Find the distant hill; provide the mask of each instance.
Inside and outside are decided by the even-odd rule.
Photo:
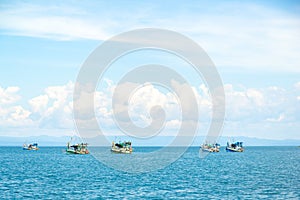
[[[36,142],[40,145],[38,146],[65,146],[70,139],[70,137],[68,136],[56,137],[50,136],[43,135],[39,136],[21,137],[14,137],[0,136],[0,146],[22,146],[24,142],[28,143],[32,143]]]
[[[64,136],[58,137],[42,135],[43,136],[19,137],[14,137],[0,136],[0,146],[22,146],[24,142],[30,143],[37,142],[41,146],[66,146],[67,142],[70,141],[71,136]],[[241,137],[234,137],[235,141],[243,141],[245,146],[300,146],[300,140],[278,140],[264,139],[240,136]],[[155,137],[147,139],[137,139],[133,138],[131,140],[134,146],[165,146],[171,142],[175,138],[172,136],[161,136],[159,137]],[[89,143],[92,146],[97,146],[102,145],[100,141],[104,141],[99,137],[94,138],[89,138],[84,141]],[[124,136],[110,136],[106,139],[110,142],[114,140],[118,141],[129,140],[129,138]],[[195,138],[192,146],[200,146],[203,142],[205,138],[204,136],[199,136]],[[233,137],[221,136],[218,141],[221,145],[221,146],[225,146],[228,139]],[[73,137],[73,141],[77,143],[77,142],[81,142],[81,139],[77,137]],[[182,137],[182,141],[186,138]]]

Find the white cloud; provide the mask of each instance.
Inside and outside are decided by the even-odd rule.
[[[3,127],[9,127],[26,126],[30,126],[33,122],[29,119],[29,115],[32,113],[28,110],[27,110],[20,105],[18,105],[18,103],[21,99],[20,95],[18,95],[18,93],[20,89],[19,87],[10,87],[4,88],[0,87],[0,125]]]
[[[296,82],[298,83],[294,84],[294,87],[298,90],[300,90],[300,82]]]
[[[247,127],[252,130],[257,130],[258,133],[264,130],[269,130],[273,123],[282,126],[290,124],[298,123],[300,119],[300,112],[299,95],[294,91],[295,87],[290,89],[285,89],[274,86],[266,88],[256,88],[236,87],[230,84],[225,84],[226,104],[226,123],[233,124],[236,129]],[[1,88],[1,95],[7,100],[1,101],[0,108],[0,123],[2,127],[32,127],[53,130],[59,130],[63,129],[70,130],[74,129],[73,114],[73,92],[74,84],[70,82],[65,85],[47,87],[44,93],[28,100],[29,109],[25,109],[26,105],[22,106],[19,103],[20,97],[18,94],[19,88]],[[176,134],[180,126],[191,126],[192,120],[187,120],[182,123],[180,103],[177,98],[172,92],[161,90],[152,84],[148,83],[133,92],[130,96],[127,106],[117,106],[116,112],[129,112],[130,119],[137,125],[143,127],[151,124],[152,120],[150,116],[151,108],[158,105],[165,111],[166,119],[163,134]],[[113,117],[112,102],[111,102],[115,86],[113,82],[107,80],[107,87],[102,90],[95,93],[95,113],[98,121],[103,131],[109,134],[118,134],[116,125]],[[192,87],[197,99],[199,110],[199,118],[202,130],[209,126],[212,106],[208,89],[204,84],[197,87]],[[91,119],[79,119],[80,123],[84,123],[87,127],[92,129],[91,124]],[[117,100],[124,97],[120,96],[115,98],[116,102]],[[184,88],[178,86],[177,92]],[[256,137],[256,133],[252,133]]]
[[[179,115],[180,111],[178,103],[176,98],[173,94],[169,92],[165,94],[151,84],[147,83],[144,87],[138,89],[131,97],[129,101],[129,114],[131,119],[135,119],[137,124],[140,124],[140,126],[146,126],[151,124],[151,118],[150,114],[151,110],[156,106],[160,106],[165,112],[166,116],[166,120],[177,119]]]
[[[29,99],[29,103],[31,107],[33,112],[41,113],[46,112],[44,111],[48,108],[47,107],[49,101],[49,97],[46,95],[41,95],[36,97],[35,97],[30,100]]]
[[[40,117],[39,121],[41,127],[50,128],[73,128],[73,119],[72,112],[73,114],[72,102],[74,85],[71,81],[65,85],[61,86],[52,86],[45,89],[45,94],[36,98],[30,99],[29,103],[35,103],[33,109],[39,112]],[[44,105],[47,105],[46,109],[45,109]]]
[[[0,18],[6,20],[0,20],[0,27],[4,30],[9,34],[48,38],[52,39],[63,40],[68,40],[81,38],[90,39],[102,39],[108,36],[103,32],[104,28],[101,23],[96,25],[97,21],[93,22],[93,21],[82,19],[87,14],[79,9],[72,9],[69,7],[47,6],[41,6],[30,4],[21,4],[17,6],[7,6],[6,9],[2,9],[0,13]]]
[[[254,105],[261,106],[265,105],[264,104],[264,97],[262,93],[262,92],[259,91],[255,89],[248,89],[246,92],[246,96],[251,100],[253,101]]]
[[[267,118],[266,121],[273,122],[280,122],[285,119],[285,115],[283,114],[279,114],[281,115],[277,118]]]
[[[20,106],[16,106],[14,107],[13,108],[14,112],[13,112],[9,115],[11,116],[13,120],[24,120],[28,118],[31,112],[30,112],[26,110]]]
[[[117,8],[106,10],[105,5],[101,6],[97,5],[86,5],[82,6],[81,4],[71,6],[63,4],[59,6],[48,5],[44,6],[32,4],[20,4],[3,6],[0,12],[0,25],[3,34],[13,34],[62,40],[83,39],[89,39],[104,40],[116,34],[137,28],[150,27],[164,28],[180,32],[187,35],[198,42],[208,53],[217,65],[223,67],[245,67],[251,69],[261,69],[285,71],[299,71],[300,38],[298,36],[300,33],[300,18],[284,10],[274,6],[267,7],[258,3],[254,3],[233,2],[229,3],[220,3],[204,11],[200,3],[192,6],[198,8],[197,12],[192,10],[190,6],[184,5],[175,7],[166,13],[164,9],[149,3],[138,3],[131,8],[135,11],[130,12],[125,9],[121,10]],[[98,14],[89,12],[95,7],[99,9]],[[140,12],[142,7],[144,12]]]
[[[8,87],[5,89],[1,87],[0,88],[0,105],[9,104],[10,104],[14,103],[20,99],[20,96],[16,93],[18,92],[20,88],[18,87]]]
[[[169,120],[171,121],[167,121],[166,126],[167,129],[172,129],[179,130],[180,127],[182,123],[181,120]]]

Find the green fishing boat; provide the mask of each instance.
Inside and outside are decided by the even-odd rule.
[[[125,142],[127,141],[116,143],[113,140],[111,150],[113,153],[131,154],[133,150],[131,142],[129,141]]]
[[[67,146],[66,153],[71,154],[89,154],[89,152],[87,148],[87,143],[76,144],[70,145],[70,142],[68,142]]]

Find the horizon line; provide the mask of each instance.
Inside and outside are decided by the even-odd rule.
[[[25,136],[14,136],[0,135],[0,139],[2,137],[23,138],[34,137],[40,137],[42,136],[59,138],[60,137],[77,137],[83,139],[89,139],[94,138],[99,136],[91,137],[86,137],[86,138],[76,135],[71,136],[67,135],[54,136],[52,135],[41,135],[33,136],[35,135]],[[263,138],[252,136],[243,136],[241,135],[237,136],[233,136],[221,135],[217,138],[226,137],[232,139],[240,137],[250,138],[262,140],[274,140],[278,141],[289,140],[299,140],[300,142],[300,137],[299,139],[287,138],[282,139],[274,138]],[[151,139],[159,137],[191,137],[189,136],[184,136],[168,135],[158,136],[146,138],[137,138],[125,135],[103,135],[106,137],[130,137],[134,139],[143,140]],[[208,137],[205,135],[197,135],[193,137],[195,138],[200,137]]]

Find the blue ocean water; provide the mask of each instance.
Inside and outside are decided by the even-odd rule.
[[[198,148],[192,147],[178,160],[165,168],[154,172],[135,174],[117,171],[106,166],[90,155],[68,155],[63,152],[64,147],[41,147],[39,151],[24,151],[19,147],[0,147],[0,199],[15,198],[59,199],[63,198],[96,199],[203,199],[255,199],[259,198],[274,199],[300,199],[300,147],[247,147],[244,153],[230,153],[221,148],[221,153],[209,154],[204,160],[198,157]],[[155,147],[136,147],[135,151],[154,151]]]

